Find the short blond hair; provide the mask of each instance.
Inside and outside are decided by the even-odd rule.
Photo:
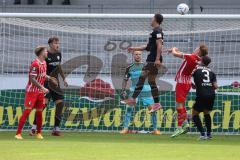
[[[42,51],[47,49],[48,48],[44,45],[38,45],[35,49],[35,55],[38,56],[40,55]]]

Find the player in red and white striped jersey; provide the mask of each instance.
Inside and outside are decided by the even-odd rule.
[[[46,61],[41,62],[38,58],[37,58],[33,60],[30,67],[29,74],[29,78],[28,83],[26,87],[26,92],[29,93],[39,93],[41,90],[41,88],[39,88],[35,85],[34,84],[30,79],[31,76],[35,76],[36,77],[36,81],[41,85],[43,86],[44,83],[46,78]]]
[[[185,105],[186,98],[191,88],[191,84],[192,84],[191,80],[191,76],[192,72],[200,61],[202,57],[208,54],[208,49],[206,45],[203,44],[199,44],[201,45],[197,48],[196,48],[194,52],[190,54],[186,54],[179,51],[178,48],[174,47],[168,51],[173,54],[173,56],[184,59],[178,70],[175,78],[176,84],[175,92],[176,96],[176,109],[178,113],[178,127],[175,132],[171,137],[175,137],[182,134],[187,133],[189,129],[189,125],[187,119],[187,113]]]
[[[18,139],[23,139],[21,135],[22,129],[31,111],[34,107],[36,108],[37,122],[37,130],[38,133],[36,138],[43,139],[42,134],[41,136],[42,120],[42,110],[44,106],[44,94],[48,93],[48,89],[44,88],[44,83],[46,79],[53,81],[53,83],[57,84],[57,80],[52,77],[47,76],[46,73],[46,64],[45,59],[47,56],[47,50],[45,46],[39,46],[35,49],[35,53],[37,57],[37,58],[32,61],[29,72],[29,80],[26,89],[24,107],[25,105],[25,109],[19,121],[18,128],[15,138]]]

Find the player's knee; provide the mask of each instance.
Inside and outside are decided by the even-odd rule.
[[[63,100],[59,99],[61,100],[56,100],[55,103],[56,105],[60,103],[63,103]]]
[[[180,102],[176,102],[176,109],[178,110],[179,109],[183,109],[184,105],[184,104]]]
[[[30,107],[25,107],[25,110],[32,110],[32,108]]]
[[[199,115],[199,112],[194,109],[192,109],[192,116]]]
[[[151,104],[149,107],[148,105],[148,110],[150,111],[153,107]]]
[[[152,80],[148,79],[148,82],[151,88],[156,88],[157,86],[156,82],[154,81],[156,80]]]
[[[43,110],[43,108],[38,108],[37,107],[36,112],[42,112]]]
[[[210,111],[209,110],[205,110],[203,111],[204,115],[209,114],[210,114]]]

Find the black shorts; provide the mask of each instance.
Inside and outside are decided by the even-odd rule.
[[[199,112],[203,112],[205,110],[211,111],[212,110],[214,105],[215,95],[209,95],[211,96],[196,97],[195,102],[193,106],[193,109]]]
[[[154,62],[147,62],[147,64],[143,67],[142,71],[144,71],[148,72],[148,74],[155,76],[158,74],[158,66],[157,68],[154,64]]]
[[[45,99],[46,98],[50,100],[51,99],[55,102],[57,100],[62,100],[64,99],[64,95],[62,89],[58,87],[57,88],[51,87],[50,86],[48,82],[47,81],[44,85],[46,89],[47,88],[49,91],[49,93],[45,95]]]

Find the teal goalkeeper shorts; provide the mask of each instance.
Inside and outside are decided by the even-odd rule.
[[[154,104],[154,101],[152,97],[140,97],[136,99],[137,104],[139,99],[141,103],[141,104],[146,107],[147,107]]]

